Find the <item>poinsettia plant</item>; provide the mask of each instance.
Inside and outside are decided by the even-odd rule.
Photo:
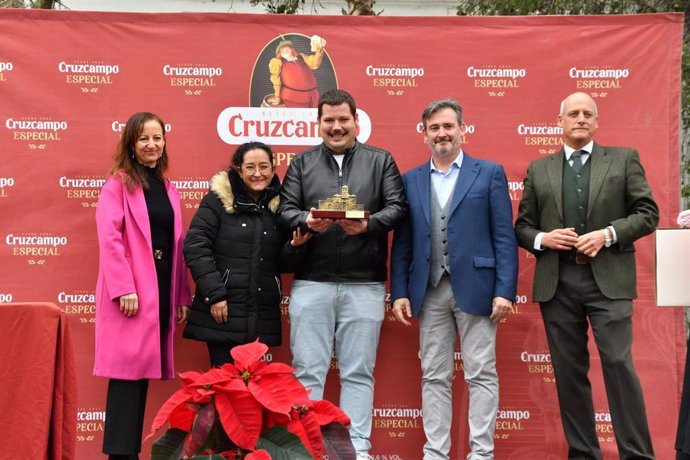
[[[226,364],[203,373],[187,372],[180,374],[182,388],[170,397],[158,411],[147,439],[151,438],[167,421],[171,427],[152,445],[151,460],[204,459],[262,460],[277,459],[347,459],[356,457],[347,429],[351,421],[342,410],[326,400],[313,401],[308,398],[308,392],[296,378],[291,367],[281,363],[268,363],[263,359],[269,347],[257,341],[252,343],[236,347],[230,351],[235,364]]]

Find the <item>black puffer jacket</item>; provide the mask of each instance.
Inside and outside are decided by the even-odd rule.
[[[275,213],[278,208],[280,183],[276,175],[262,198],[257,203],[251,197],[238,174],[233,170],[218,173],[211,179],[209,192],[203,199],[192,221],[185,240],[184,257],[196,284],[196,291],[187,325],[183,337],[209,342],[242,344],[258,339],[267,345],[273,346],[281,343],[281,294],[279,261],[281,250],[285,251],[283,257],[295,259],[299,254],[289,244],[278,228]],[[210,305],[227,298],[228,306],[228,322],[220,324],[210,315]]]
[[[389,152],[357,142],[345,155],[341,171],[331,152],[322,144],[300,153],[294,157],[284,178],[279,211],[279,221],[284,230],[292,230],[298,226],[306,230],[306,219],[311,207],[318,208],[319,200],[323,200],[341,192],[341,186],[347,185],[350,193],[356,195],[356,200],[371,214],[367,232],[359,235],[349,236],[338,225],[332,225],[327,231],[315,234],[305,246],[304,258],[295,274],[295,279],[329,282],[374,282],[385,281],[387,276],[388,233],[407,216],[407,202],[401,177],[393,158]]]

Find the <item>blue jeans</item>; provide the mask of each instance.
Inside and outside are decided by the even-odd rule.
[[[381,325],[384,318],[385,302],[385,283],[335,283],[293,280],[289,309],[291,325],[290,342],[296,376],[305,387],[312,390],[310,398],[316,400],[322,399],[324,386],[333,352],[333,344],[335,338],[335,353],[340,373],[340,406],[351,419],[350,437],[357,452],[369,452],[374,390],[374,370]]]

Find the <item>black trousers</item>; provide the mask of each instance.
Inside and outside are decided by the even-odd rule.
[[[125,458],[136,458],[141,449],[141,444],[148,385],[148,379],[134,380],[109,379],[106,406],[106,416],[104,434],[103,452],[112,455],[121,455]]]
[[[109,379],[106,404],[106,416],[104,432],[103,452],[110,455],[112,459],[123,460],[137,459],[140,452],[149,379],[133,380]],[[159,320],[161,344],[166,342],[169,332],[169,324],[171,317],[170,293],[171,285],[172,264],[170,259],[166,258],[162,260],[154,259],[158,284],[159,304]],[[165,347],[161,347],[161,361],[166,363]]]
[[[568,458],[585,460],[602,459],[595,424],[591,385],[587,375],[590,365],[590,358],[587,346],[589,324],[592,329],[601,360],[606,391],[620,459],[655,459],[648,427],[642,390],[632,360],[632,300],[609,300],[599,290],[589,265],[580,265],[563,261],[559,264],[559,283],[554,298],[540,305],[554,368],[562,422],[569,447]]]
[[[675,445],[677,452],[676,460],[690,460],[690,353],[687,354],[686,360],[680,409],[679,413],[677,433]],[[690,342],[688,342],[688,348],[690,351]]]
[[[230,354],[230,350],[238,345],[234,343],[229,343],[225,344],[206,342],[209,354],[210,362],[212,367],[219,367],[227,363],[235,363],[232,357]]]

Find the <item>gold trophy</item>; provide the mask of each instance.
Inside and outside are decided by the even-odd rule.
[[[347,185],[343,185],[340,194],[336,193],[333,197],[328,198],[324,200],[319,200],[319,204],[318,209],[312,212],[313,217],[318,218],[341,219],[369,219],[371,212],[363,210],[363,204],[356,204],[356,196],[353,194],[349,194]]]

